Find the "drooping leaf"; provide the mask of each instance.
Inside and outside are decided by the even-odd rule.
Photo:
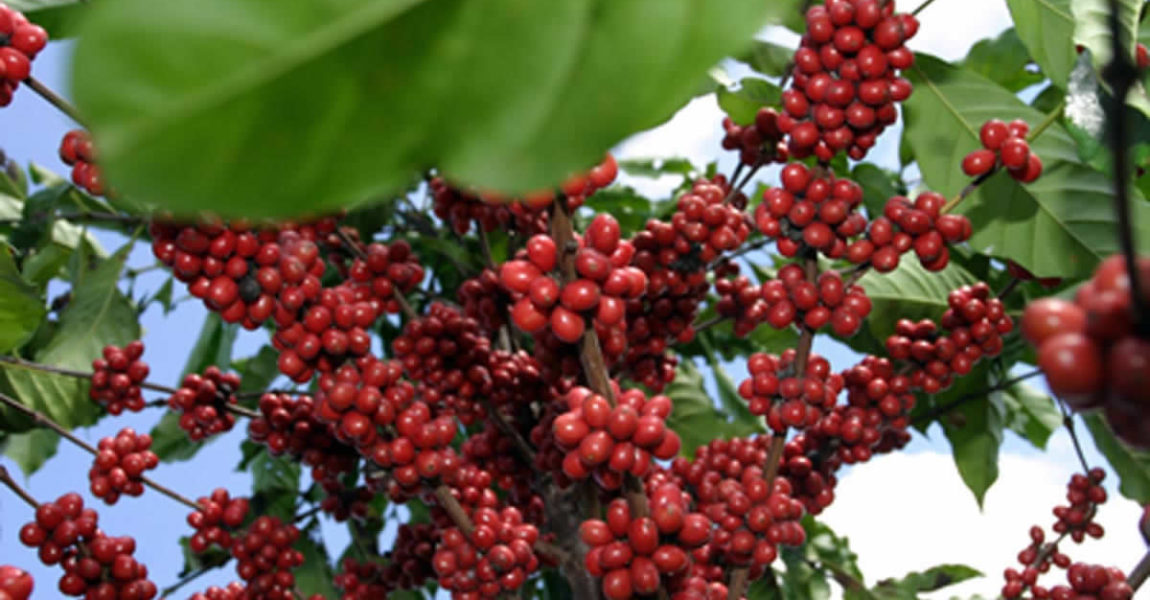
[[[968,566],[956,564],[947,564],[933,567],[922,572],[912,572],[899,579],[888,579],[880,582],[870,591],[878,598],[882,600],[917,600],[919,593],[934,591],[975,578],[982,577],[982,573]]]
[[[786,68],[791,62],[794,53],[794,49],[770,42],[756,39],[748,51],[739,57],[742,62],[746,63],[761,74],[777,77],[784,75]]]
[[[1109,22],[1110,4],[1108,0],[1076,0],[1071,3],[1072,13],[1075,19],[1074,42],[1088,50],[1096,70],[1100,71],[1111,62],[1113,39]],[[1140,14],[1143,4],[1142,0],[1117,0],[1118,22],[1122,47],[1130,59],[1134,60]],[[1136,82],[1127,96],[1127,104],[1150,116],[1150,99],[1147,95],[1147,90],[1140,82]]]
[[[312,0],[273,5],[259,2],[117,0],[92,4],[75,55],[73,91],[79,108],[90,119],[109,178],[124,194],[176,209],[205,209],[256,214],[315,212],[349,205],[406,186],[420,170],[432,164],[462,183],[514,193],[549,186],[601,159],[603,151],[630,133],[660,124],[694,93],[700,76],[723,56],[741,50],[763,23],[795,9],[796,1],[731,0],[719,10],[688,0],[559,0],[554,2],[431,0],[349,0],[335,3]]]
[[[1098,451],[1105,456],[1110,466],[1117,474],[1120,480],[1119,491],[1123,496],[1144,505],[1150,502],[1150,453],[1133,449],[1117,438],[1102,416],[1096,413],[1086,413],[1082,418],[1091,434]]]
[[[1018,37],[1027,48],[1030,55],[1057,87],[1064,88],[1075,58],[1074,38],[1075,22],[1070,0],[1007,0]]]
[[[913,252],[903,256],[896,270],[883,274],[872,270],[860,279],[859,284],[865,289],[872,304],[872,310],[866,321],[866,326],[879,341],[884,340],[894,332],[896,320],[904,318],[914,321],[926,318],[937,319],[946,311],[948,293],[958,287],[976,282],[977,278],[953,261],[941,272],[930,272],[923,268]]]
[[[123,346],[139,337],[140,329],[135,310],[116,285],[130,246],[126,246],[111,257],[97,262],[94,269],[82,269],[78,271],[68,306],[61,314],[59,325],[43,348],[36,351],[33,358],[40,363],[82,371],[90,371],[92,360],[100,356],[105,345]],[[4,382],[11,395],[32,408],[46,414],[58,423],[70,429],[95,423],[98,408],[88,397],[86,380],[33,371],[0,362]]]
[[[55,432],[45,428],[34,428],[22,433],[12,433],[4,435],[0,440],[4,455],[10,459],[18,465],[26,477],[30,476],[56,454],[60,437]]]
[[[1003,32],[996,37],[981,40],[972,46],[962,63],[962,67],[989,79],[1011,91],[1016,92],[1042,81],[1042,75],[1027,70],[1030,59],[1027,49],[1020,39],[1016,30],[1012,28]]]
[[[717,98],[719,105],[728,116],[736,123],[743,125],[753,124],[760,108],[778,105],[781,99],[781,90],[774,84],[764,79],[756,78],[744,78],[739,83],[738,87],[733,89],[722,87],[717,90]]]
[[[998,457],[1003,438],[1005,411],[1000,394],[986,394],[984,390],[990,389],[998,381],[992,374],[992,365],[986,359],[979,362],[969,374],[960,378],[946,391],[930,398],[932,406],[947,406],[962,399],[962,402],[940,418],[944,433],[952,447],[952,455],[961,478],[974,495],[981,509],[986,492],[998,478]]]
[[[1030,144],[1045,164],[1043,175],[1033,184],[1021,185],[1003,172],[992,176],[956,208],[971,219],[973,227],[971,247],[996,257],[1012,259],[1039,276],[1087,276],[1102,258],[1117,251],[1116,220],[1111,206],[1112,182],[1079,159],[1074,140],[1055,122]],[[916,91],[906,104],[906,134],[927,184],[934,190],[953,198],[971,180],[960,171],[962,157],[979,146],[978,129],[988,118],[1023,119],[1035,127],[1047,117],[1027,106],[1007,90],[975,74],[951,66],[935,58],[919,54],[915,67],[909,74]],[[1134,223],[1145,248],[1150,246],[1150,209],[1135,191]]]
[[[206,445],[213,442],[218,437],[212,436],[198,442],[192,442],[185,431],[179,427],[179,413],[172,411],[167,411],[156,425],[150,432],[153,440],[152,449],[163,462],[172,462],[189,460],[193,457]]]
[[[29,339],[39,326],[47,311],[38,291],[22,278],[6,245],[0,245],[0,354],[7,353],[22,346]]]
[[[1044,449],[1051,435],[1062,423],[1062,416],[1052,398],[1046,394],[1025,383],[1019,383],[999,393],[1005,410],[1006,426],[1039,449]]]
[[[333,586],[332,581],[333,573],[326,549],[322,543],[317,541],[310,535],[304,535],[300,536],[294,547],[303,554],[304,560],[301,566],[293,570],[296,582],[296,587],[305,598],[309,597],[314,594],[319,594],[324,598],[335,598],[339,596]]]

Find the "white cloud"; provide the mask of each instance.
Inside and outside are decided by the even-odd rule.
[[[971,493],[963,486],[950,455],[932,451],[888,455],[850,470],[841,480],[836,491],[836,501],[821,518],[839,534],[848,537],[868,583],[945,563],[962,563],[979,570],[986,576],[936,592],[936,598],[968,597],[976,592],[994,598],[1003,584],[1003,569],[1018,566],[1016,554],[1029,543],[1028,530],[1035,523],[1048,531],[1053,522],[1052,507],[1065,503],[1065,486],[1077,463],[1064,433],[1053,438],[1048,454],[1003,454],[999,460],[1000,476],[988,493],[981,513]],[[1113,492],[1099,511],[1098,521],[1106,529],[1105,537],[1078,545],[1065,541],[1060,549],[1074,560],[1116,566],[1128,571],[1146,550],[1136,525],[1142,509]],[[1052,570],[1042,581],[1048,585],[1065,583],[1064,572]]]

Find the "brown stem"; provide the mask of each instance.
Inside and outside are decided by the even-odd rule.
[[[71,432],[45,415],[26,406],[5,394],[0,393],[0,402],[32,419],[37,426],[46,427],[52,430],[64,438],[93,455],[97,455],[99,450],[76,436]],[[188,498],[142,475],[139,480],[146,485],[167,496],[195,510],[200,510],[200,505]]]
[[[1090,467],[1086,459],[1079,439],[1076,430],[1072,415],[1060,398],[1057,402],[1063,416],[1063,423],[1069,434],[1078,459],[1083,470],[1083,474],[1089,475]]]
[[[961,190],[957,196],[945,204],[940,210],[940,214],[945,214],[951,211],[974,191],[984,182],[999,171],[1000,167],[997,165],[990,170],[977,177]]]
[[[8,364],[18,368],[87,380],[91,379],[93,373],[38,363],[11,356],[0,356],[0,363]],[[176,393],[176,389],[166,386],[145,381],[138,384],[140,388],[165,393],[170,395]]]
[[[1127,582],[1136,592],[1150,575],[1150,551],[1148,551],[1139,561],[1127,577]]]
[[[434,490],[434,494],[438,503],[445,511],[456,526],[469,539],[476,528],[465,510],[452,493],[449,487],[444,484],[440,484]],[[565,551],[547,542],[538,542],[532,547],[538,552],[553,558],[559,562],[568,558]]]
[[[480,401],[486,413],[499,430],[511,439],[518,452],[530,468],[534,468],[535,462],[535,452],[533,448],[514,427],[511,423],[507,421],[502,413],[497,410],[485,397]]]
[[[495,269],[496,266],[486,232],[480,223],[476,220],[475,225],[480,245],[487,268]]]
[[[999,299],[1003,299],[1010,295],[1022,282],[1019,278],[1013,277],[1003,288],[996,296]]]
[[[0,465],[0,482],[7,486],[11,490],[34,509],[39,508],[39,502],[18,484],[14,480],[5,466]]]
[[[77,110],[72,104],[38,80],[30,76],[23,81],[27,86],[47,101],[76,122],[82,126],[87,127],[84,123],[84,121]]]
[[[708,329],[724,322],[730,319],[730,317],[718,315],[692,326],[696,334],[701,331]]]

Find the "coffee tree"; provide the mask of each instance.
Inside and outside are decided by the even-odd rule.
[[[0,600],[24,600],[34,589],[27,562],[59,567],[58,582],[37,581],[40,597],[241,599],[424,597],[489,598],[825,598],[832,580],[847,598],[910,598],[980,575],[955,564],[868,585],[845,541],[816,519],[837,497],[839,473],[896,451],[937,422],[951,443],[958,472],[979,501],[997,477],[997,450],[1007,429],[1041,448],[1055,429],[1083,422],[1110,465],[1067,464],[1067,499],[1049,528],[1019,522],[1018,562],[987,588],[1006,598],[1129,600],[1150,572],[1150,558],[1097,566],[1081,543],[1105,533],[1094,517],[1108,499],[1102,480],[1117,475],[1124,497],[1150,503],[1150,258],[1136,256],[1150,238],[1149,180],[1142,168],[1150,143],[1143,5],[1135,0],[1008,0],[1015,27],[976,44],[958,64],[910,50],[921,9],[900,13],[893,0],[828,0],[825,4],[734,0],[717,7],[684,0],[489,2],[354,0],[335,2],[10,1],[0,7],[0,106],[17,94],[38,94],[78,123],[59,143],[69,177],[8,161],[1,176],[0,421],[8,454],[28,474],[41,467],[61,437],[92,454],[88,491],[36,499],[1,467],[0,480],[28,505],[21,560],[0,567]],[[655,125],[700,93],[714,93],[725,113],[721,149],[737,159],[731,173],[681,160],[619,160],[604,151],[627,135]],[[180,582],[154,582],[133,537],[100,529],[98,512],[169,499],[187,505],[187,523],[171,525],[188,562]],[[184,292],[209,312],[186,374],[174,387],[151,377],[137,319],[153,305],[167,308]],[[237,427],[246,433],[235,460],[255,473],[252,489],[180,490],[148,475],[161,461],[192,460],[204,443]],[[75,106],[34,78],[35,60],[50,34],[76,38],[73,72]],[[92,446],[72,432],[120,414],[156,409],[151,433],[125,428]],[[124,261],[142,243],[172,278],[156,289],[139,290]],[[881,135],[902,119],[898,172],[865,161]],[[254,356],[232,361],[229,346],[240,328],[266,332],[268,343]],[[861,354],[857,364],[835,364],[811,351],[817,335]],[[319,515],[347,524],[352,543],[334,548],[319,537]],[[752,37],[769,22],[802,35],[795,49]],[[195,576],[212,569],[234,569],[235,583],[191,592]],[[645,198],[630,185],[649,177],[678,182],[668,198]],[[87,227],[122,233],[125,247],[106,254]],[[388,505],[410,514],[394,535],[382,535]],[[1023,382],[1041,375],[1054,397]],[[736,83],[709,66],[748,73]]]

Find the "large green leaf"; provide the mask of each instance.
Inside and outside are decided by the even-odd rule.
[[[946,311],[949,292],[963,285],[975,283],[978,279],[952,260],[941,272],[927,272],[912,253],[902,257],[898,268],[889,273],[868,272],[859,282],[865,290],[872,303],[872,310],[866,321],[868,329],[879,340],[884,340],[894,332],[895,324],[898,319],[905,318],[917,321],[924,318],[937,319]]]
[[[1150,503],[1150,453],[1132,449],[1116,437],[1101,415],[1094,413],[1089,413],[1082,416],[1098,450],[1103,454],[1120,479],[1119,490],[1122,495],[1142,505]]]
[[[771,76],[779,77],[784,75],[787,67],[791,64],[794,53],[794,48],[756,39],[747,52],[738,58],[760,73]]]
[[[983,39],[972,46],[962,64],[963,68],[974,72],[995,82],[1013,92],[1017,92],[1024,88],[1042,82],[1043,76],[1026,68],[1030,61],[1030,57],[1015,28],[1010,28],[996,37]]]
[[[0,244],[0,353],[6,353],[21,346],[29,339],[39,326],[46,313],[46,309],[36,289],[22,278],[6,246]]]
[[[19,466],[26,477],[31,475],[39,469],[45,462],[56,454],[60,437],[54,431],[43,428],[39,428],[20,433],[14,433],[3,436],[0,440],[0,448],[3,448],[4,455],[11,459]]]
[[[1004,173],[995,174],[959,205],[957,210],[972,219],[973,231],[970,246],[996,257],[1013,259],[1037,275],[1071,277],[1088,275],[1101,259],[1117,251],[1116,221],[1111,204],[1112,192],[1110,179],[1080,161],[1075,142],[1059,124],[1053,124],[1030,145],[1046,164],[1043,175],[1033,184],[1021,185]],[[925,180],[931,188],[952,198],[971,181],[959,168],[964,155],[979,147],[978,129],[987,119],[1023,119],[1036,127],[1046,116],[1027,106],[1007,90],[979,76],[929,56],[919,55],[915,68],[909,74],[917,90],[906,104],[906,133]],[[1133,219],[1143,246],[1150,249],[1150,209],[1135,192]]]
[[[882,214],[887,201],[893,196],[906,194],[906,187],[898,173],[892,172],[870,163],[859,163],[851,170],[850,177],[863,187],[863,202],[868,215],[873,218]]]
[[[735,88],[721,87],[716,92],[719,105],[728,116],[736,123],[743,125],[753,124],[759,109],[772,106],[778,106],[781,100],[781,91],[778,86],[764,79],[756,78],[743,78]]]
[[[1057,87],[1065,88],[1069,74],[1075,59],[1073,36],[1075,29],[1075,21],[1071,6],[1071,0],[1007,0],[1018,37],[1029,50],[1030,55]]]
[[[962,480],[975,496],[976,500],[981,508],[986,492],[998,477],[998,453],[1003,440],[1004,410],[1001,399],[996,393],[985,398],[966,402],[955,408],[943,423],[944,432],[952,447],[952,455]],[[974,371],[969,376],[959,379],[951,392],[957,394],[968,394],[986,385],[987,378],[976,376]]]
[[[91,361],[100,356],[105,345],[123,346],[139,337],[140,329],[135,310],[116,285],[130,246],[125,246],[112,257],[100,261],[93,270],[80,269],[73,287],[71,300],[61,316],[59,325],[45,345],[34,354],[35,362],[82,371],[91,371]],[[86,380],[39,372],[0,362],[6,387],[19,400],[32,408],[42,412],[68,429],[95,423],[98,406],[88,398]]]
[[[1044,449],[1051,435],[1062,423],[1062,416],[1053,399],[1048,395],[1025,383],[1019,383],[999,393],[1005,412],[1006,426],[1039,449]]]
[[[127,195],[180,210],[203,209],[261,214],[330,210],[404,187],[431,164],[464,183],[514,192],[551,185],[599,160],[605,150],[629,134],[659,124],[695,93],[699,78],[724,55],[742,50],[763,24],[794,9],[796,1],[731,0],[720,9],[692,0],[354,0],[271,3],[252,0],[107,0],[93,4],[75,53],[74,90],[78,106],[92,124],[110,180]]]

